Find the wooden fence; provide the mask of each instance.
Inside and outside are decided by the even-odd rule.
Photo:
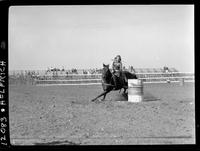
[[[89,75],[81,74],[73,74],[75,75],[61,76],[54,77],[50,76],[44,76],[38,77],[34,79],[34,84],[39,85],[43,85],[47,86],[52,85],[90,85],[101,84],[101,74],[93,74]],[[143,83],[164,83],[179,82],[183,84],[185,83],[183,82],[194,82],[195,80],[194,73],[184,72],[172,72],[168,73],[137,73],[135,74],[139,77],[138,78],[143,80]]]

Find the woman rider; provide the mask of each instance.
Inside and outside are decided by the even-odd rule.
[[[121,84],[124,85],[125,85],[124,80],[123,80],[124,78],[127,83],[127,80],[125,75],[124,75],[122,71],[122,66],[121,57],[122,56],[118,55],[114,58],[113,65],[112,63],[113,74],[118,77],[118,79],[120,79]],[[112,78],[114,79],[115,89],[117,87],[117,78],[116,77]]]

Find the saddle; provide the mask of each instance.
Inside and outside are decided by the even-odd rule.
[[[122,76],[122,73],[120,72],[114,72],[112,75],[112,76],[114,83],[115,87],[116,85],[116,89],[119,87],[123,87],[125,85],[124,80]]]

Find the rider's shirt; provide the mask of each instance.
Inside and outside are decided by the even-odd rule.
[[[119,78],[120,75],[121,70],[122,72],[122,63],[117,61],[118,60],[114,60],[112,67],[113,69],[114,74],[118,76]]]
[[[121,66],[122,66],[121,62],[113,62],[113,70],[122,70]]]

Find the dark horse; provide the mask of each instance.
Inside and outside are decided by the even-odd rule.
[[[127,88],[128,90],[128,82],[125,82],[125,79],[121,79],[124,81],[124,86],[118,77],[112,74],[109,68],[109,65],[107,65],[103,64],[102,77],[102,85],[104,92],[102,93],[92,100],[93,101],[94,101],[100,97],[103,96],[103,99],[101,100],[104,100],[106,96],[106,94],[113,90],[121,90],[123,88],[124,90],[124,94],[126,91]],[[123,72],[127,79],[137,79],[137,76],[136,75],[131,73],[127,71],[123,71]],[[115,87],[114,83],[114,79],[112,78],[117,78],[117,86]]]

